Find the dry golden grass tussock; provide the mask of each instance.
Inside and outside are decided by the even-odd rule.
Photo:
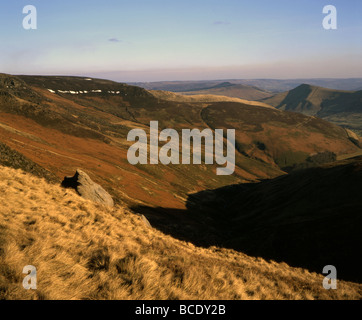
[[[7,299],[361,299],[361,285],[339,281],[337,290],[326,291],[322,286],[323,276],[300,269],[292,268],[286,265],[250,257],[234,251],[212,247],[208,249],[195,247],[193,244],[176,240],[152,228],[147,227],[140,217],[121,207],[106,208],[80,198],[75,192],[47,183],[43,180],[17,170],[0,167],[0,299]],[[22,270],[25,265],[34,265],[37,269],[37,290],[25,290],[22,285],[24,277]]]

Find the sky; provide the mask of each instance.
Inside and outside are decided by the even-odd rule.
[[[11,1],[0,0],[0,73],[19,74],[76,75],[103,78],[124,82],[151,81],[272,78],[277,79],[308,78],[345,78],[362,77],[362,0],[181,0],[89,0],[85,1],[71,0],[17,0]],[[322,8],[327,5],[334,5],[337,10],[337,30],[324,30],[322,23],[324,16]],[[28,4],[37,8],[37,30],[27,30],[23,29],[23,8]]]

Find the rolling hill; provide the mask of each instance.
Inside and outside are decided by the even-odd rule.
[[[131,166],[127,160],[127,152],[131,143],[126,140],[128,132],[135,128],[144,128],[147,132],[151,120],[158,119],[162,128],[172,127],[180,130],[184,128],[204,128],[208,127],[200,116],[200,110],[204,107],[202,103],[185,103],[160,100],[144,89],[104,80],[67,77],[15,77],[4,75],[0,81],[0,140],[12,148],[61,178],[74,172],[78,167],[90,170],[95,175],[94,179],[101,184],[109,186],[117,199],[134,203],[153,203],[157,205],[162,202],[177,207],[183,207],[188,192],[229,184],[236,181],[244,181],[280,175],[282,171],[275,166],[262,164],[258,161],[238,155],[244,159],[242,166],[236,168],[236,175],[216,179],[215,166],[203,166],[202,170],[197,166],[140,166]]]
[[[202,110],[202,116],[209,127],[226,129],[236,128],[236,147],[239,153],[251,158],[257,159],[265,163],[275,164],[279,167],[283,169],[291,165],[304,162],[309,156],[308,155],[329,151],[337,154],[348,145],[343,142],[341,145],[338,141],[341,136],[348,136],[349,143],[348,146],[355,144],[348,135],[345,130],[330,123],[313,117],[309,117],[296,113],[290,113],[274,109],[245,105],[241,108],[239,104],[230,102],[226,103],[217,102],[209,105],[208,107]]]
[[[103,186],[115,200],[116,208],[108,210],[83,202],[73,194],[22,172],[1,168],[3,203],[15,204],[1,214],[5,215],[0,226],[6,236],[0,238],[2,266],[1,293],[4,297],[27,297],[13,286],[19,279],[14,273],[13,265],[21,265],[26,257],[31,257],[48,275],[58,268],[62,273],[44,282],[40,295],[32,298],[73,298],[78,299],[101,298],[153,298],[166,299],[195,298],[210,279],[196,275],[220,275],[203,297],[216,299],[267,298],[324,299],[360,298],[360,286],[341,281],[345,289],[342,293],[320,291],[321,276],[302,269],[295,270],[286,265],[245,256],[242,252],[282,261],[321,273],[316,265],[306,265],[302,246],[300,260],[289,257],[288,251],[269,256],[274,250],[261,251],[262,244],[255,242],[256,252],[240,240],[243,225],[253,228],[254,218],[270,204],[272,212],[264,221],[273,221],[272,214],[288,222],[300,197],[309,198],[305,182],[313,179],[315,171],[301,171],[285,176],[288,167],[305,164],[312,156],[322,157],[326,154],[346,158],[362,151],[358,143],[345,129],[319,118],[273,108],[264,103],[211,95],[180,95],[168,92],[156,92],[130,85],[95,78],[48,76],[15,76],[0,74],[0,165],[25,171],[54,183],[82,168],[97,183]],[[179,132],[183,129],[236,129],[236,169],[232,176],[216,176],[216,165],[131,165],[127,159],[128,148],[127,133],[136,127],[147,131],[152,120],[158,120],[160,129],[173,128]],[[336,192],[341,191],[340,201],[350,201],[356,209],[359,205],[352,201],[360,184],[347,175],[345,184],[338,184],[331,176],[342,179],[340,165],[312,183],[311,192],[317,195],[319,189],[323,202],[330,193],[337,202]],[[345,220],[339,216],[328,225],[331,229],[355,220],[356,225],[346,229],[353,237],[360,220],[349,213]],[[320,219],[311,226],[308,219],[300,219],[300,230],[320,230]],[[157,230],[149,229],[143,239],[144,227],[137,217],[142,212]],[[257,275],[242,278],[251,285],[245,288],[240,281],[243,267],[252,269]],[[79,290],[57,292],[62,281]],[[243,212],[250,212],[250,221],[241,219],[238,209],[246,207]],[[160,283],[159,291],[145,275],[149,273]],[[213,210],[205,211],[207,201],[217,199]],[[288,239],[289,233],[280,227],[283,232],[276,242]],[[50,241],[56,230],[61,230],[57,243]],[[261,185],[261,191],[239,194],[239,190],[253,190]],[[127,248],[118,249],[125,239],[131,239]],[[273,186],[269,199],[265,190],[268,183]],[[51,264],[44,263],[47,252],[53,257]],[[323,214],[337,214],[330,205]],[[284,289],[261,289],[272,285],[268,281]],[[199,283],[192,289],[193,275],[199,278]],[[97,279],[87,290],[89,276]],[[196,260],[200,262],[194,272],[190,266]],[[63,271],[70,265],[74,266],[70,275]],[[310,207],[319,210],[321,204],[316,201]],[[241,252],[221,249],[224,245]],[[337,233],[338,239],[345,243],[342,238],[345,234]],[[357,188],[348,194],[348,185]],[[72,240],[81,240],[75,249]],[[138,270],[132,279],[131,268]],[[217,270],[208,268],[217,262]],[[267,279],[261,278],[267,267]],[[268,273],[276,267],[276,275]],[[226,277],[226,270],[233,273]],[[258,197],[259,192],[267,198]]]
[[[243,99],[246,100],[258,100],[269,97],[273,95],[270,91],[264,90],[252,85],[248,85],[239,83],[235,83],[235,81],[190,81],[180,82],[174,81],[176,82],[143,83],[134,83],[131,85],[138,85],[148,90],[157,91],[165,91],[183,94],[184,95],[212,95]]]
[[[282,173],[281,168],[286,164],[304,161],[308,154],[329,151],[339,154],[355,153],[359,149],[350,141],[348,136],[343,130],[324,121],[244,103],[228,102],[179,102],[164,100],[141,88],[104,80],[75,77],[59,77],[23,76],[15,77],[4,75],[0,80],[1,113],[0,118],[0,139],[10,147],[20,152],[60,177],[73,172],[75,168],[85,166],[93,171],[100,181],[111,186],[117,185],[121,180],[123,193],[121,197],[129,200],[130,196],[135,195],[136,201],[159,203],[161,199],[170,199],[170,203],[181,205],[179,197],[185,198],[188,192],[217,187],[239,181],[253,181],[277,176]],[[197,166],[129,166],[126,156],[130,143],[125,139],[129,130],[136,127],[147,129],[150,121],[158,119],[161,129],[170,127],[180,130],[184,128],[215,128],[213,123],[223,119],[226,123],[220,123],[220,127],[240,129],[237,146],[236,172],[234,176],[215,179],[215,166],[204,166],[204,170],[199,170]],[[194,181],[184,176],[195,177]],[[133,181],[131,185],[126,181]]]
[[[176,102],[197,103],[201,103],[224,102],[235,102],[242,103],[248,105],[259,106],[269,108],[274,108],[267,104],[257,101],[252,101],[243,99],[224,96],[220,95],[206,94],[191,94],[187,95],[166,91],[153,90],[149,90],[149,92],[159,99],[164,100]]]
[[[339,125],[343,126],[361,133],[362,131],[362,91],[345,91],[335,90],[303,84],[290,91],[278,94],[270,98],[264,99],[262,101],[273,106],[278,109],[283,110],[298,112],[308,115],[319,117]]]
[[[170,101],[144,89],[106,80],[78,77],[64,77],[20,76],[0,75],[0,141],[60,178],[74,173],[77,168],[89,170],[93,179],[108,188],[117,201],[135,205],[152,205],[184,209],[188,194],[240,182],[251,182],[283,175],[283,168],[304,162],[312,153],[332,152],[339,156],[357,153],[361,149],[353,143],[345,130],[322,120],[249,103],[188,100]],[[148,130],[150,122],[157,119],[161,128],[173,128],[179,131],[185,128],[236,129],[236,165],[235,174],[231,176],[217,177],[215,173],[216,165],[133,166],[128,163],[127,152],[131,143],[126,140],[129,130],[136,128]]]
[[[249,100],[258,100],[272,96],[272,93],[262,90],[256,87],[248,86],[240,84],[233,84],[229,82],[224,82],[214,86],[206,88],[201,89],[197,89],[181,92],[182,94],[187,95],[206,95],[204,94],[218,95]]]

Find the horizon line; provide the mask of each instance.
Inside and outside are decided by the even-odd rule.
[[[169,82],[183,82],[220,81],[248,80],[270,80],[281,81],[304,80],[349,80],[362,79],[362,75],[359,77],[306,77],[286,78],[271,77],[269,78],[265,77],[260,77],[252,78],[254,77],[240,78],[219,78],[205,79],[199,78],[201,79],[177,80],[178,79],[170,80],[163,80],[145,81],[147,80],[139,81],[124,81],[114,80],[110,78],[93,76],[89,76],[82,74],[39,74],[33,73],[29,74],[25,73],[12,73],[0,72],[0,74],[14,76],[26,76],[55,77],[63,77],[86,78],[90,78],[94,79],[105,80],[122,83],[146,83]]]

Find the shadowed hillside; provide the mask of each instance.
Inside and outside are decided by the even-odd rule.
[[[133,209],[146,215],[153,225],[170,234],[204,246],[215,245],[228,247],[254,256],[277,261],[319,272],[327,265],[331,264],[337,267],[339,279],[362,282],[360,271],[358,267],[362,262],[361,257],[362,245],[360,236],[362,204],[361,196],[362,182],[362,156],[352,159],[325,165],[321,167],[302,170],[270,180],[252,184],[243,184],[228,186],[220,189],[203,191],[189,196],[187,210],[183,214],[178,210],[167,208],[163,209],[168,218],[166,221],[161,219],[152,208],[135,208]],[[179,220],[184,215],[190,220]]]
[[[144,299],[239,299],[361,299],[361,285],[338,281],[338,290],[323,290],[322,282],[324,277],[300,268],[292,268],[284,263],[268,262],[260,258],[255,258],[230,250],[213,247],[207,249],[199,248],[188,242],[178,241],[146,225],[141,218],[123,207],[107,208],[92,203],[79,197],[72,191],[48,184],[43,180],[17,170],[0,167],[0,202],[9,204],[0,211],[0,299]],[[24,290],[21,285],[24,277],[22,273],[23,267],[30,264],[37,268],[37,290]]]

